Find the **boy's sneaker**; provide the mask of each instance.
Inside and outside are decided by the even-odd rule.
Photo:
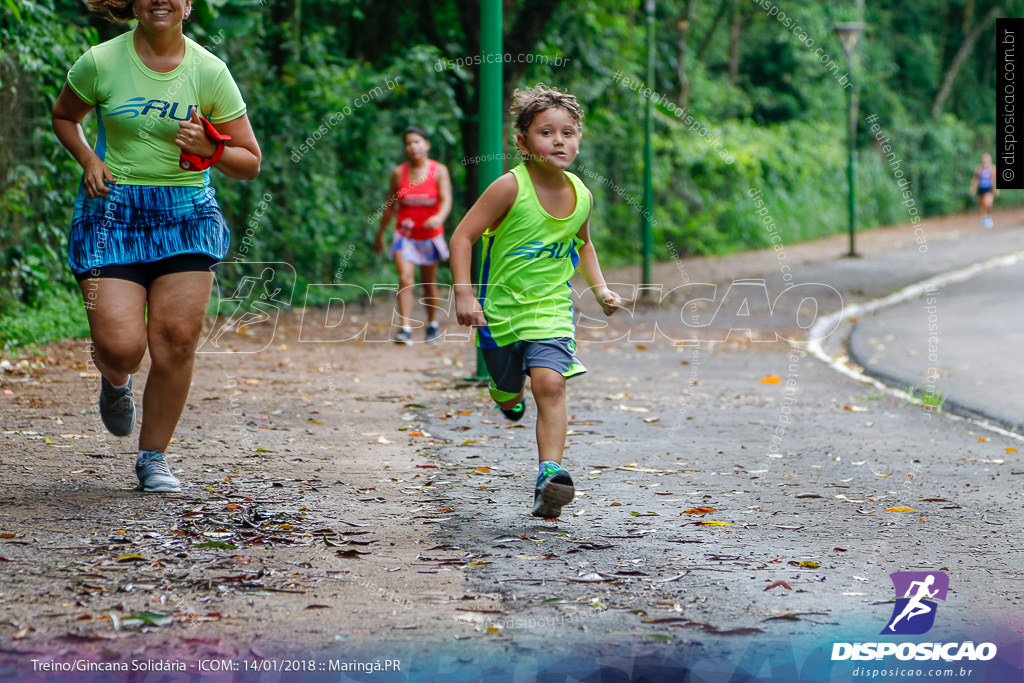
[[[412,343],[412,333],[410,328],[400,327],[393,338],[394,343],[408,345]]]
[[[136,412],[131,389],[132,379],[130,375],[127,386],[121,389],[115,389],[105,377],[101,378],[101,390],[99,398],[99,408],[102,422],[111,434],[121,437],[130,435],[134,428]]]
[[[504,416],[508,419],[515,422],[519,421],[524,416],[526,407],[525,400],[521,400],[511,409],[505,409],[500,406],[497,406]]]
[[[439,324],[436,322],[431,322],[426,325],[425,340],[427,342],[433,342],[439,340],[441,335],[440,336]]]
[[[171,472],[163,454],[152,452],[141,455],[137,460],[135,468],[139,482],[138,489],[147,492],[181,492],[180,482]]]
[[[535,492],[535,500],[532,515],[536,517],[549,518],[556,518],[560,516],[562,507],[573,500],[575,492],[572,479],[568,471],[559,465],[552,463],[546,465],[545,473],[538,477]]]

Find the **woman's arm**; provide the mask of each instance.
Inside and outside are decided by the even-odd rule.
[[[495,180],[484,192],[469,210],[457,227],[450,240],[451,266],[455,293],[458,324],[474,326],[485,326],[487,322],[479,302],[475,296],[470,277],[472,254],[472,246],[488,228],[498,225],[512,207],[518,190],[518,184],[514,176],[508,173]]]
[[[222,134],[231,136],[231,140],[226,142],[224,152],[214,167],[229,177],[241,180],[251,180],[258,176],[261,163],[261,151],[246,113],[238,118],[218,124],[213,124],[215,129]],[[179,130],[174,143],[182,150],[204,158],[212,157],[218,145],[208,137],[195,109],[191,109],[191,120],[179,122]]]
[[[105,163],[101,160],[88,143],[80,123],[94,107],[84,102],[65,84],[52,110],[52,126],[57,138],[83,168],[83,185],[89,198],[106,196],[111,190],[105,184],[115,182],[113,175]]]
[[[439,200],[439,209],[437,213],[425,221],[425,227],[433,229],[441,226],[450,214],[452,206],[452,187],[449,173],[446,167],[442,164],[438,164],[437,180]]]
[[[390,178],[388,195],[382,210],[381,216],[376,234],[374,239],[373,248],[374,252],[378,254],[382,253],[384,249],[383,235],[397,209],[399,187],[401,175],[401,166],[396,166],[393,170]]]

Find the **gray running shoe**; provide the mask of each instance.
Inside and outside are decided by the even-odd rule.
[[[425,340],[427,342],[433,342],[439,340],[441,336],[438,322],[431,322],[426,325]]]
[[[400,327],[393,338],[394,343],[407,345],[412,344],[412,335],[410,330]]]
[[[99,398],[99,408],[102,422],[111,434],[121,437],[130,435],[134,428],[136,420],[136,411],[131,389],[132,379],[129,375],[128,385],[124,388],[119,390],[114,388],[105,377],[101,379],[101,390]]]
[[[139,482],[138,489],[147,492],[181,492],[180,481],[173,475],[163,454],[148,451],[137,460],[135,468]]]
[[[573,500],[575,492],[573,481],[568,471],[560,466],[550,462],[546,467],[544,474],[538,476],[535,492],[535,501],[532,516],[550,519],[559,517],[562,508]]]

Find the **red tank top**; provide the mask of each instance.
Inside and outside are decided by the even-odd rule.
[[[437,213],[439,205],[439,189],[436,179],[437,162],[430,161],[426,179],[418,185],[412,185],[409,181],[409,163],[403,163],[401,167],[401,177],[398,191],[399,203],[397,219],[397,230],[402,236],[418,240],[428,240],[443,234],[444,230],[442,225],[433,230],[423,227],[426,220]]]

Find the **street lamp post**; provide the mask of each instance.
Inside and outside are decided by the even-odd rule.
[[[833,28],[842,45],[845,56],[848,71],[851,75],[853,87],[847,88],[848,120],[848,162],[847,166],[848,186],[849,244],[848,257],[858,257],[855,247],[855,188],[854,171],[855,167],[854,152],[856,125],[856,119],[855,92],[857,88],[853,72],[853,57],[864,29],[864,24],[860,22],[842,22],[834,24]]]
[[[651,283],[651,265],[653,253],[653,156],[652,145],[653,129],[652,98],[647,96],[645,104],[644,145],[644,186],[643,203],[645,211],[641,219],[642,251],[642,283]],[[655,0],[645,0],[647,35],[647,65],[646,81],[648,87],[654,87],[655,59],[654,29],[655,11]]]

